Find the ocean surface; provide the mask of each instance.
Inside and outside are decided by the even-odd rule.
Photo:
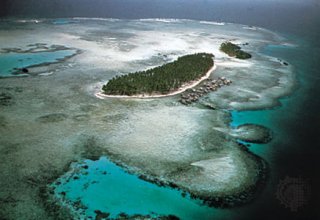
[[[265,27],[280,34],[291,41],[296,47],[267,45],[261,52],[287,61],[293,66],[297,81],[297,85],[294,92],[288,96],[281,98],[279,105],[269,109],[263,109],[252,111],[231,111],[232,118],[231,127],[247,123],[252,123],[262,125],[272,130],[273,138],[271,142],[266,144],[250,144],[249,149],[267,161],[270,169],[267,186],[259,196],[249,204],[237,208],[227,209],[211,209],[201,206],[196,202],[181,196],[181,192],[164,188],[158,189],[150,183],[144,183],[151,191],[153,198],[164,198],[164,201],[172,202],[170,196],[174,197],[177,203],[186,204],[180,211],[171,210],[169,205],[163,214],[187,213],[184,207],[190,207],[189,212],[203,213],[202,219],[319,219],[320,215],[318,207],[320,179],[319,175],[320,139],[319,131],[320,125],[320,100],[317,96],[320,92],[320,45],[319,41],[320,37],[320,15],[306,20],[288,12],[287,17],[291,16],[292,20],[286,23],[280,19],[264,19],[252,17],[246,17],[242,20],[228,15],[220,15],[219,22],[225,21]],[[287,177],[302,180],[298,185],[303,186],[304,194],[300,199],[302,206],[298,205],[297,210],[291,210],[292,204],[283,201],[278,197]],[[98,162],[86,161],[90,166],[95,167],[95,163],[102,163],[103,168],[108,168],[107,173],[116,171],[124,175],[130,175],[122,173],[116,166],[109,163],[105,158],[101,158]],[[205,13],[197,16],[202,20],[212,20],[212,16]],[[177,18],[189,18],[188,12],[177,14]],[[297,194],[300,188],[293,190],[290,198],[296,199]],[[163,17],[175,17],[174,13],[159,14]],[[191,214],[182,219],[198,219]],[[133,182],[140,181],[136,176],[130,176]],[[64,20],[57,20],[57,24],[64,24]],[[294,10],[294,14],[300,10]],[[118,17],[124,16],[118,13]],[[154,195],[161,192],[161,195]],[[98,172],[101,167],[98,166]],[[82,181],[81,177],[78,183]]]
[[[319,167],[318,159],[320,154],[319,147],[320,139],[317,131],[320,125],[320,119],[317,112],[320,106],[320,101],[314,97],[320,92],[318,85],[320,79],[319,74],[320,64],[315,60],[319,60],[319,43],[317,39],[319,36],[319,25],[316,29],[317,22],[308,25],[310,29],[305,26],[294,26],[292,21],[288,31],[285,27],[281,28],[276,24],[267,24],[272,28],[295,42],[299,46],[294,48],[290,47],[281,47],[269,46],[263,49],[264,53],[283,59],[288,60],[295,68],[298,84],[293,94],[282,98],[280,106],[269,109],[264,109],[256,111],[232,112],[233,120],[232,125],[251,122],[266,126],[273,131],[273,139],[270,143],[261,145],[251,144],[252,151],[267,160],[270,166],[270,178],[267,187],[262,195],[255,201],[246,207],[239,208],[241,219],[245,219],[249,217],[259,216],[259,219],[316,219],[320,217],[319,212],[316,208],[319,200],[319,173],[316,171]],[[277,198],[278,191],[286,177],[302,180],[306,194],[304,198],[305,204],[295,211],[290,210],[290,206]],[[292,195],[298,192],[293,190]]]
[[[160,214],[174,214],[183,219],[257,219],[311,219],[318,214],[315,207],[318,190],[315,186],[319,180],[317,172],[314,166],[320,153],[318,148],[319,140],[316,134],[320,124],[320,119],[316,111],[320,107],[316,94],[319,89],[316,85],[319,80],[318,71],[320,67],[315,61],[319,55],[319,44],[313,36],[314,32],[303,31],[300,35],[282,30],[277,30],[279,34],[290,40],[293,45],[268,45],[261,49],[261,53],[287,61],[293,66],[297,81],[295,89],[292,94],[281,98],[277,106],[272,108],[249,111],[231,111],[232,119],[230,126],[235,127],[242,124],[250,123],[261,125],[271,129],[274,139],[268,144],[249,144],[250,150],[267,161],[270,169],[267,185],[261,195],[249,204],[234,209],[222,209],[206,208],[197,202],[181,196],[181,192],[171,189],[158,187],[140,180],[136,177],[125,173],[115,166],[110,164],[106,158],[102,158],[98,161],[87,161],[90,165],[90,170],[98,166],[97,170],[104,169],[112,175],[115,170],[123,175],[116,179],[108,180],[108,175],[99,175],[91,178],[97,178],[103,183],[119,181],[119,185],[113,184],[118,187],[129,188],[126,184],[130,184],[133,188],[124,195],[130,195],[130,199],[110,194],[110,200],[103,202],[104,196],[101,201],[89,197],[107,193],[110,189],[104,189],[103,184],[95,186],[95,194],[84,191],[76,191],[85,184],[85,180],[72,181],[68,184],[59,186],[57,190],[71,192],[69,199],[76,201],[77,197],[81,197],[83,202],[90,206],[90,201],[98,202],[95,207],[99,207],[103,204],[108,208],[104,211],[114,210],[113,218],[122,211],[116,211],[119,204],[127,209],[126,214],[147,214],[153,212]],[[305,192],[300,199],[301,205],[298,205],[296,210],[291,209],[293,205],[279,199],[281,185],[287,177],[301,180],[300,184]],[[293,188],[290,198],[294,200],[297,192]],[[94,215],[93,209],[88,208],[87,215]],[[141,204],[137,208],[135,201],[141,199]],[[169,205],[171,202],[184,205],[174,206]],[[115,189],[116,193],[121,189]],[[64,178],[69,180],[70,176]]]

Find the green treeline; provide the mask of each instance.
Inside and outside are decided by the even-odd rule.
[[[248,53],[242,50],[240,46],[233,44],[230,42],[225,42],[221,44],[220,49],[220,50],[224,52],[230,56],[235,57],[239,59],[247,59],[251,58],[251,54]]]
[[[199,53],[195,54],[180,57],[175,61],[164,65],[143,71],[140,71],[121,76],[117,76],[113,78],[106,84],[102,88],[105,94],[112,95],[129,95],[149,94],[147,95],[156,94],[167,94],[177,89],[186,83],[200,78],[205,75],[210,68],[214,65],[213,59],[214,55],[206,53]]]

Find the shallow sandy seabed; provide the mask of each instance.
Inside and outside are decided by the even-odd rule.
[[[108,155],[110,159],[131,167],[139,174],[143,173],[162,180],[173,182],[182,188],[203,197],[236,195],[254,187],[259,180],[259,173],[262,169],[261,160],[238,146],[234,133],[229,127],[230,115],[225,109],[250,109],[271,107],[277,104],[278,98],[289,93],[295,84],[291,66],[285,66],[273,58],[262,55],[258,51],[266,44],[282,44],[284,39],[271,32],[263,29],[246,29],[243,25],[202,23],[194,21],[164,22],[159,21],[83,20],[78,22],[62,25],[54,25],[47,21],[14,26],[0,23],[0,45],[6,45],[6,48],[25,48],[28,44],[38,43],[55,44],[78,49],[83,53],[58,64],[29,69],[38,73],[53,73],[35,76],[0,79],[0,93],[9,97],[6,102],[1,102],[0,123],[0,180],[0,215],[12,219],[49,219],[48,213],[44,206],[41,189],[64,172],[71,161],[87,157],[98,157],[103,154]],[[178,102],[179,96],[146,100],[136,99],[119,99],[113,98],[101,100],[95,97],[95,92],[101,88],[101,82],[105,82],[116,75],[157,66],[183,55],[197,52],[214,53],[217,69],[211,77],[225,76],[233,81],[231,85],[202,98],[199,105],[183,106]],[[250,43],[242,49],[253,54],[253,59],[241,61],[228,57],[219,51],[219,46],[225,39],[238,43]],[[212,110],[201,107],[201,103],[209,103],[221,110]]]

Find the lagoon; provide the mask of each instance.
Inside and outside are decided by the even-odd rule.
[[[115,218],[122,213],[131,216],[138,214],[141,215],[150,215],[154,217],[169,215],[174,215],[181,219],[189,220],[196,219],[208,219],[219,216],[222,212],[217,209],[211,208],[202,204],[201,200],[191,199],[190,195],[179,190],[166,187],[161,187],[152,183],[142,180],[135,175],[127,172],[122,168],[113,163],[105,157],[102,157],[97,161],[85,160],[83,162],[73,164],[70,171],[55,181],[52,185],[55,189],[55,193],[60,200],[67,203],[76,216],[82,219],[96,216],[95,210],[110,214],[108,218]],[[83,205],[77,210],[78,206],[71,205],[79,202]],[[223,212],[224,217],[227,217],[226,212]]]
[[[18,53],[11,52],[9,53],[0,53],[0,77],[20,76],[25,75],[29,75],[27,74],[18,74],[17,76],[16,72],[20,69],[25,68],[32,66],[41,65],[52,63],[55,63],[60,61],[75,54],[77,50],[73,49],[69,49],[71,50],[61,50],[46,52],[47,51],[41,52]]]

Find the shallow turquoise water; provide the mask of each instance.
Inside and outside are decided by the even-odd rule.
[[[95,216],[94,210],[110,213],[110,217],[112,218],[123,212],[129,215],[139,214],[146,215],[150,214],[165,215],[171,214],[177,216],[181,219],[236,219],[237,212],[242,208],[232,209],[220,209],[212,208],[202,205],[200,201],[190,199],[189,196],[183,197],[178,190],[165,187],[160,187],[154,184],[141,180],[137,176],[127,173],[121,168],[117,166],[104,157],[97,161],[85,160],[83,164],[73,165],[76,169],[86,164],[89,168],[86,170],[82,168],[80,174],[76,174],[80,179],[73,179],[75,174],[68,173],[58,179],[62,184],[58,185],[55,192],[60,198],[64,197],[58,194],[66,191],[66,200],[72,203],[79,201],[87,208],[82,210],[85,216]],[[267,109],[251,111],[230,111],[232,119],[230,126],[235,127],[244,124],[249,123],[261,125],[272,129],[272,131],[277,132],[277,126],[274,122],[273,117],[276,114],[281,114],[286,107],[288,99],[286,98],[281,100],[281,106],[271,109]],[[272,150],[270,150],[271,143],[265,144],[250,144],[249,150],[270,162]],[[274,47],[267,47],[270,53],[276,49],[284,50],[285,46]],[[276,134],[278,138],[282,138],[281,135]],[[88,173],[84,175],[87,170]]]
[[[22,68],[30,66],[43,64],[46,63],[53,63],[72,55],[76,53],[76,50],[72,49],[68,50],[60,50],[51,52],[47,52],[25,53],[10,53],[0,54],[0,76],[4,77],[11,76],[12,76],[15,71],[15,68]]]
[[[280,105],[270,109],[265,109],[246,111],[230,111],[232,119],[230,125],[232,127],[236,127],[243,124],[255,124],[263,126],[269,128],[273,133],[273,139],[283,139],[286,133],[280,130],[275,117],[279,115],[284,115],[286,111],[288,111],[286,115],[288,115],[291,113],[287,109],[289,108],[288,105],[291,100],[294,96],[294,95],[288,97],[284,97],[280,99]],[[295,49],[295,46],[291,45],[280,45],[268,44],[260,51],[264,54],[275,57],[279,58],[284,59],[289,51]],[[246,144],[250,144],[250,151],[259,156],[264,158],[270,163],[272,159],[272,152],[273,152],[270,148],[272,145],[272,139],[271,143],[263,144],[250,143],[243,141],[237,141],[240,143]]]
[[[261,125],[267,126],[265,125],[270,125],[270,111],[273,111],[271,110],[256,110],[254,111],[231,111],[231,113],[232,121],[230,125],[233,127],[239,126],[239,125],[247,123]]]
[[[129,215],[139,214],[144,215],[167,215],[171,214],[177,216],[181,219],[212,219],[213,217],[222,216],[219,219],[230,217],[228,211],[211,208],[201,205],[200,201],[192,199],[187,195],[183,197],[180,191],[166,187],[160,187],[156,185],[140,179],[135,175],[127,173],[123,169],[111,162],[105,157],[101,157],[98,161],[86,160],[81,164],[74,164],[74,169],[80,171],[76,173],[67,173],[54,183],[61,181],[61,185],[53,184],[56,186],[55,193],[62,199],[61,192],[66,192],[65,197],[67,201],[72,202],[80,201],[88,209],[81,209],[88,218],[90,216],[95,217],[94,210],[110,213],[109,217],[113,218],[123,212]],[[84,164],[88,166],[88,169],[83,168]],[[75,176],[79,177],[79,179],[74,179]]]
[[[307,204],[302,205],[296,212],[292,212],[288,206],[283,205],[277,197],[280,182],[286,177],[302,178],[308,181],[318,176],[314,166],[319,159],[319,139],[317,135],[319,124],[319,120],[316,116],[319,110],[319,103],[315,96],[320,87],[318,85],[319,77],[319,54],[318,37],[311,37],[314,32],[310,31],[302,33],[305,38],[287,35],[286,38],[291,40],[297,47],[271,45],[262,49],[262,53],[282,59],[292,65],[298,81],[298,86],[290,96],[281,99],[281,106],[268,110],[240,112],[235,112],[232,124],[234,125],[250,122],[256,122],[273,130],[274,137],[272,141],[265,145],[251,145],[249,149],[265,159],[268,162],[270,170],[268,183],[264,190],[255,202],[246,206],[239,208],[240,219],[249,219],[248,216],[256,216],[256,219],[319,219],[319,213],[317,207],[317,200],[307,198]],[[308,185],[314,194],[319,193],[318,180]],[[294,192],[289,196],[294,198]]]
[[[254,124],[261,125],[265,127],[270,128],[272,127],[271,120],[272,114],[272,110],[257,110],[253,111],[231,111],[231,114],[232,120],[230,124],[231,127],[236,127],[240,125],[249,123],[250,124]],[[261,144],[251,143],[243,141],[238,140],[238,142],[246,145],[246,143],[250,145],[249,149],[251,150],[250,151],[259,156],[264,157],[266,156],[268,149],[268,144]]]

